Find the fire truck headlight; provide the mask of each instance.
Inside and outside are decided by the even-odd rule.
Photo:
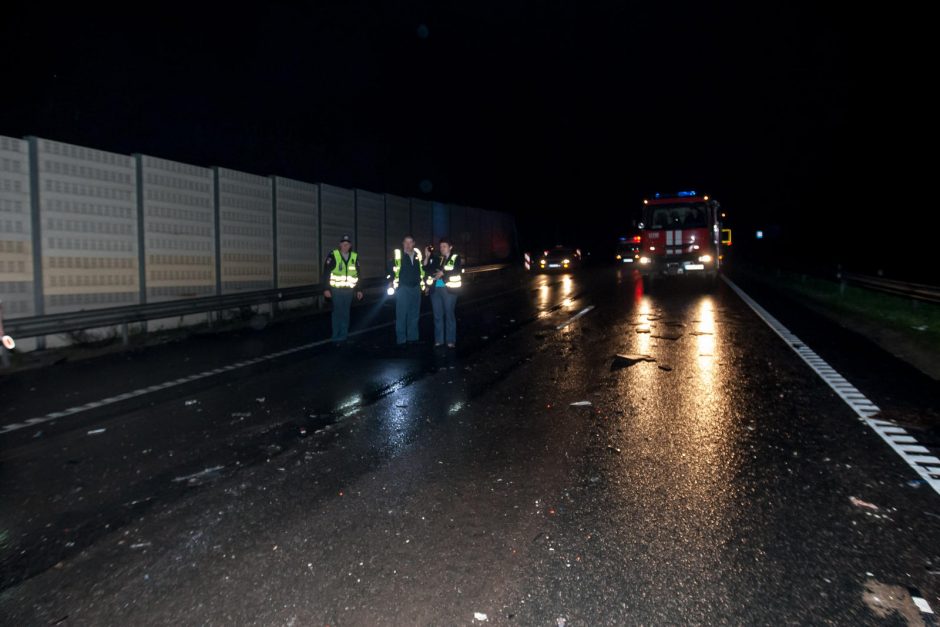
[[[394,295],[395,291],[394,287],[388,287],[387,290],[387,295],[391,296]]]
[[[712,261],[712,257],[713,256],[705,254],[707,255],[703,255],[698,258],[699,262],[706,263],[708,263]]]
[[[651,262],[650,258],[645,256],[641,256],[639,259],[640,263],[646,265],[644,264],[648,264]]]

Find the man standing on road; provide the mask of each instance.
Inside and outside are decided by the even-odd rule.
[[[425,271],[419,250],[415,248],[415,242],[412,236],[408,235],[403,238],[402,248],[394,250],[391,268],[387,277],[390,281],[390,293],[396,294],[396,342],[400,348],[407,342],[418,342],[418,321],[420,313],[421,291],[425,276]]]
[[[440,255],[433,256],[428,264],[426,284],[432,289],[430,298],[432,305],[434,320],[434,345],[440,347],[444,342],[446,337],[447,347],[454,348],[456,344],[456,325],[455,310],[456,302],[462,286],[462,278],[463,266],[462,260],[457,253],[453,251],[450,241],[446,238],[441,238],[439,245]]]
[[[324,296],[333,300],[332,316],[332,335],[331,340],[337,347],[348,338],[351,305],[353,300],[353,294],[360,301],[363,297],[362,290],[356,290],[360,270],[357,252],[353,251],[350,236],[344,235],[340,238],[339,248],[332,251],[325,261],[324,274],[329,276],[329,288],[324,291]]]

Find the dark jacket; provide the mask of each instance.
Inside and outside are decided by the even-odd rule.
[[[410,287],[421,287],[421,278],[420,274],[422,261],[418,259],[417,250],[412,258],[402,250],[402,260],[399,276],[399,285]],[[392,260],[389,266],[388,279],[394,278],[394,260]]]
[[[450,257],[445,259],[440,255],[433,255],[426,268],[426,273],[428,277],[432,276],[440,269],[442,269],[449,259],[455,256],[454,269],[450,271],[444,271],[442,279],[447,287],[448,283],[451,276],[461,276],[463,267],[463,256],[452,250]],[[458,288],[446,287],[449,293],[459,294],[462,290],[459,286]],[[433,282],[430,289],[435,289]]]

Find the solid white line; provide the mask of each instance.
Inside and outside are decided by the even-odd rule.
[[[904,450],[910,444],[917,444],[917,440],[904,429],[895,425],[885,426],[885,421],[874,418],[881,410],[846,380],[820,358],[809,349],[803,350],[796,348],[795,343],[805,348],[805,344],[801,341],[778,320],[726,276],[722,275],[724,281],[775,333],[783,339],[806,364],[816,372],[831,389],[903,459],[936,493],[940,495],[940,479],[933,477],[938,469],[930,469],[925,464],[940,464],[940,459],[911,454]],[[924,462],[925,458],[935,460]]]

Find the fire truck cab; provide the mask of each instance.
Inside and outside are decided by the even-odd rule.
[[[721,261],[720,240],[720,204],[706,195],[697,193],[693,190],[679,192],[675,194],[656,194],[651,198],[644,200],[643,219],[640,225],[641,233],[640,257],[636,265],[645,282],[652,282],[655,278],[670,276],[701,276],[712,280],[716,278]]]

